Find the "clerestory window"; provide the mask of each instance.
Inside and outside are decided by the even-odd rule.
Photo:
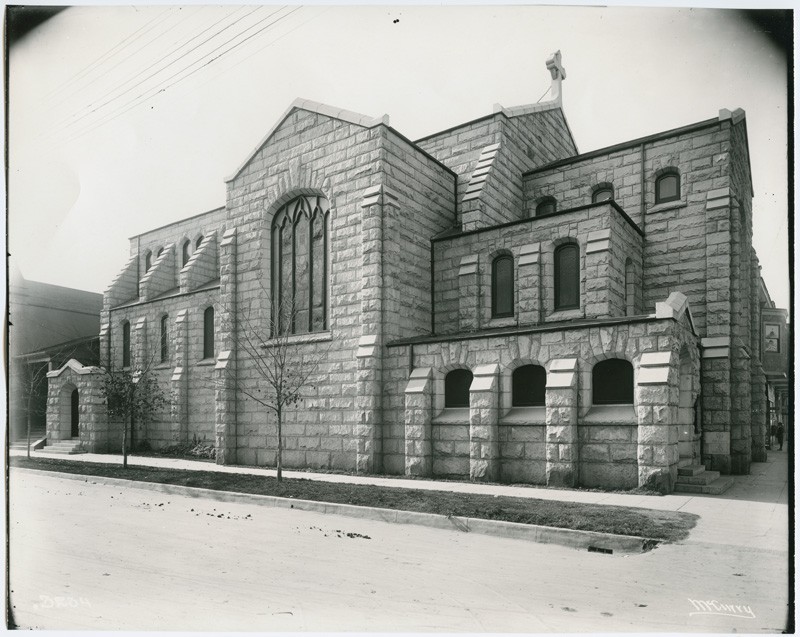
[[[210,305],[204,312],[203,350],[203,359],[215,358],[215,343],[214,314],[214,308]]]
[[[514,272],[513,257],[510,255],[501,255],[494,259],[492,266],[492,318],[513,316],[514,312]]]
[[[664,203],[680,199],[680,175],[676,172],[669,172],[661,175],[657,178],[655,187],[656,193],[656,204]]]
[[[580,307],[580,261],[578,244],[568,243],[557,247],[554,254],[554,284],[555,310],[575,309]]]

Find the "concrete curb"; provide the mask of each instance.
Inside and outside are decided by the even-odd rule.
[[[647,538],[509,522],[505,521],[471,518],[325,502],[232,492],[82,474],[66,473],[17,467],[11,467],[15,472],[30,473],[40,475],[55,475],[61,478],[107,485],[112,485],[224,502],[230,502],[315,512],[399,524],[411,524],[446,530],[455,530],[563,546],[583,550],[591,550],[604,553],[639,554],[652,550],[659,542]]]

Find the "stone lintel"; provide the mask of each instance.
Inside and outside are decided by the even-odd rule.
[[[729,347],[731,344],[731,338],[726,336],[722,336],[718,337],[706,337],[701,339],[701,347],[706,348],[710,348]]]
[[[586,253],[589,254],[605,251],[608,251],[610,248],[610,240],[603,240],[601,241],[596,241],[588,242],[586,246]]]
[[[565,372],[561,371],[553,373],[551,370],[551,373],[547,375],[546,389],[556,389],[571,388],[574,386],[576,374],[573,372]]]
[[[476,367],[473,373],[474,376],[487,376],[496,375],[499,370],[498,364],[494,363],[489,363],[491,364],[486,364]]]
[[[458,272],[459,276],[473,274],[477,273],[478,269],[478,255],[470,255],[462,258]]]
[[[637,382],[638,385],[669,384],[668,383],[670,367],[645,367],[640,369],[639,372]]]
[[[577,369],[577,358],[563,358],[561,359],[555,359],[551,361],[549,372],[561,372],[572,371]]]
[[[659,352],[648,352],[641,355],[640,362],[640,366],[644,367],[659,366],[664,366],[669,365],[671,357],[671,351],[661,351]]]
[[[611,231],[610,229],[600,229],[602,230],[593,231],[588,234],[587,239],[588,242],[597,241],[611,238],[610,237]]]
[[[232,228],[225,231],[222,237],[220,244],[221,247],[227,247],[235,242],[236,234],[236,228]]]

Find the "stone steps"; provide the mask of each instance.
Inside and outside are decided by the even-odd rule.
[[[43,452],[50,453],[70,455],[76,454],[87,453],[81,446],[81,442],[76,439],[72,440],[58,441],[41,449]]]
[[[696,493],[712,495],[720,495],[733,485],[734,481],[733,477],[729,476],[722,476],[708,484],[683,484],[677,481],[674,491],[677,493]]]
[[[734,479],[730,476],[721,476],[718,471],[707,471],[703,465],[699,465],[687,464],[678,468],[678,474],[674,491],[678,493],[694,493],[714,495],[718,495],[724,492],[734,483]]]
[[[31,449],[35,449],[43,447],[46,441],[46,433],[44,429],[31,430],[30,437]],[[9,444],[9,449],[22,450],[26,450],[28,438],[26,432],[24,435],[16,439]]]

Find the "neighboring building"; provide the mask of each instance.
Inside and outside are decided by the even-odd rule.
[[[576,486],[674,490],[680,473],[746,473],[752,461],[765,459],[766,391],[760,353],[759,267],[752,245],[752,189],[744,111],[720,111],[719,117],[579,155],[562,110],[560,53],[546,62],[552,78],[551,100],[517,108],[496,107],[493,114],[412,142],[390,127],[387,118],[374,119],[308,101],[296,101],[227,182],[227,206],[132,238],[130,260],[104,294],[100,359],[121,367],[158,356],[157,375],[172,397],[171,406],[136,437],[159,447],[198,438],[216,441],[217,462],[267,465],[275,463],[274,425],[246,394],[259,388],[252,361],[235,348],[248,319],[268,323],[271,303],[292,300],[299,309],[291,325],[293,346],[309,355],[328,352],[302,404],[286,413],[284,466]],[[65,387],[90,386],[97,374],[68,365],[51,377],[52,414],[48,435],[65,438]],[[93,450],[115,447],[118,435],[99,420],[80,437]]]
[[[789,354],[791,347],[789,327],[787,322],[788,314],[786,309],[776,308],[762,278],[760,284],[759,297],[761,312],[761,321],[760,330],[761,336],[759,354],[762,362],[767,384],[767,423],[768,427],[782,425],[788,434],[790,421],[788,412],[789,400]]]
[[[13,268],[10,274],[9,298],[9,440],[19,440],[27,436],[27,414],[30,409],[32,431],[37,435],[44,435],[47,392],[46,372],[73,358],[86,365],[98,363],[100,318],[99,313],[102,308],[102,294],[95,293],[38,282],[25,280],[19,271]]]

